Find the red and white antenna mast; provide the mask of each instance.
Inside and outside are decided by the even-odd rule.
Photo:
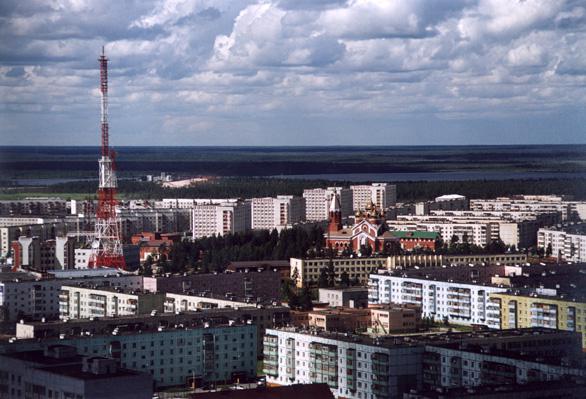
[[[111,267],[125,269],[126,266],[122,248],[120,220],[116,212],[117,202],[116,196],[117,188],[117,181],[115,172],[114,153],[109,146],[108,103],[108,74],[107,65],[108,61],[102,48],[102,53],[98,60],[100,64],[101,117],[101,156],[99,160],[99,173],[98,206],[96,214],[95,233],[95,238],[92,244],[92,251],[90,259],[90,267]]]

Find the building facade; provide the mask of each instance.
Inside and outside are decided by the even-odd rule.
[[[107,397],[114,397],[122,399],[151,399],[153,394],[153,380],[149,374],[130,370],[119,367],[115,360],[106,357],[88,356],[84,357],[77,355],[76,348],[63,345],[54,345],[41,350],[17,352],[0,355],[0,398],[36,398],[101,399]]]
[[[309,222],[317,222],[327,220],[329,216],[329,208],[333,195],[336,194],[339,196],[342,218],[346,218],[352,214],[352,192],[349,188],[337,187],[329,187],[327,188],[305,189],[303,192],[303,198],[305,198],[306,214],[305,220]]]
[[[230,233],[243,232],[251,228],[251,207],[249,201],[234,200],[230,202],[226,202],[219,204],[203,204],[194,206],[192,210],[192,228],[193,238],[201,238],[207,236],[217,235],[221,236]]]
[[[583,224],[575,226],[569,226],[561,229],[553,228],[543,228],[538,230],[537,247],[543,249],[545,253],[551,256],[560,258],[561,260],[575,262],[586,262],[586,225]]]
[[[582,300],[575,300],[553,296],[533,295],[518,295],[506,293],[494,293],[490,295],[493,303],[498,306],[498,311],[501,319],[499,327],[503,329],[519,328],[540,327],[579,332],[582,334],[582,347],[586,351],[586,302]]]
[[[59,297],[59,307],[60,319],[64,320],[84,318],[101,317],[115,317],[119,316],[149,314],[153,312],[164,312],[165,295],[161,294],[145,292],[140,289],[124,289],[121,287],[106,287],[83,285],[63,285]]]
[[[380,342],[376,340],[323,332],[315,333],[293,329],[268,329],[264,339],[264,370],[268,384],[281,385],[327,383],[335,397],[352,398],[396,398],[421,384],[421,362],[423,351],[423,346],[409,346],[402,343]]]
[[[391,206],[395,205],[396,201],[396,185],[392,185],[385,183],[373,183],[370,185],[354,185],[350,186],[352,193],[353,201],[352,199],[353,211],[363,211],[369,203],[373,203],[378,207],[384,210]]]
[[[423,316],[440,322],[447,321],[451,323],[468,325],[477,324],[485,325],[491,328],[500,328],[500,315],[496,312],[500,306],[491,299],[491,293],[504,292],[506,288],[487,285],[482,285],[449,281],[440,281],[422,278],[411,278],[399,276],[371,274],[369,281],[369,303],[376,304],[387,304],[391,303],[416,305],[421,307]]]
[[[117,276],[100,276],[88,277],[78,276],[64,279],[58,278],[48,278],[44,279],[27,273],[12,272],[8,273],[0,273],[0,318],[6,321],[16,321],[21,319],[34,320],[59,318],[59,297],[62,285],[68,284],[83,283],[98,285],[107,285],[115,287],[138,289],[142,288],[142,276],[129,275]]]
[[[290,227],[295,224],[305,220],[305,199],[301,197],[281,195],[274,198],[270,197],[260,198],[253,198],[251,201],[251,225],[252,229],[265,229],[270,230],[275,229],[279,230]]]

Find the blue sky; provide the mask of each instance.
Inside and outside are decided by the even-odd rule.
[[[111,142],[115,145],[331,145],[364,144],[374,145],[455,144],[586,143],[586,3],[582,0],[354,0],[350,1],[320,0],[243,1],[239,0],[115,0],[3,0],[0,4],[0,145],[99,145],[98,55],[103,44],[110,59],[110,100]]]

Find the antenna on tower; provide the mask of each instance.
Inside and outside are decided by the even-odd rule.
[[[105,54],[105,49],[102,45],[102,53],[98,60],[100,65],[101,118],[100,122],[101,128],[101,156],[99,160],[99,173],[98,206],[96,214],[95,231],[95,239],[92,245],[92,253],[90,257],[90,267],[112,267],[124,269],[126,266],[122,247],[120,221],[116,211],[117,205],[117,183],[113,153],[109,146],[108,99],[108,60]]]

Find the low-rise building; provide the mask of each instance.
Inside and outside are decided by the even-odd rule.
[[[327,303],[333,307],[339,307],[360,308],[368,306],[368,289],[365,287],[348,287],[346,288],[319,288],[318,301],[322,303]]]
[[[499,264],[506,265],[525,264],[528,259],[527,255],[523,253],[508,253],[504,254],[483,254],[461,255],[398,255],[388,257],[387,263],[387,267],[389,271],[399,268],[403,269],[410,268],[417,266],[421,268],[448,266],[475,265],[482,265],[486,264],[493,265]]]
[[[76,348],[63,345],[47,346],[44,350],[34,350],[10,353],[0,355],[0,398],[70,398],[99,399],[107,397],[114,397],[122,399],[151,399],[153,394],[153,379],[149,373],[120,368],[114,359],[108,357],[92,356],[83,357],[77,354]]]
[[[369,307],[371,317],[370,326],[370,332],[376,334],[381,334],[386,335],[392,333],[401,333],[417,331],[421,324],[421,310],[420,306],[410,305],[385,304],[387,305],[376,305]]]
[[[332,308],[324,308],[322,309],[316,309],[307,312],[306,323],[302,323],[297,326],[314,328],[326,331],[351,332],[352,333],[361,332],[365,332],[370,325],[370,309]]]
[[[405,251],[422,250],[435,251],[436,247],[436,243],[440,238],[439,233],[426,231],[393,231],[389,232],[391,236],[398,239],[401,247]]]
[[[386,268],[387,258],[381,257],[357,257],[353,258],[322,258],[310,259],[290,258],[291,270],[291,280],[296,283],[296,287],[303,287],[306,285],[313,285],[317,283],[322,268],[327,268],[331,262],[334,268],[336,277],[339,278],[343,272],[346,272],[351,280],[356,280],[361,284],[367,284],[369,273],[374,273],[380,268]]]

